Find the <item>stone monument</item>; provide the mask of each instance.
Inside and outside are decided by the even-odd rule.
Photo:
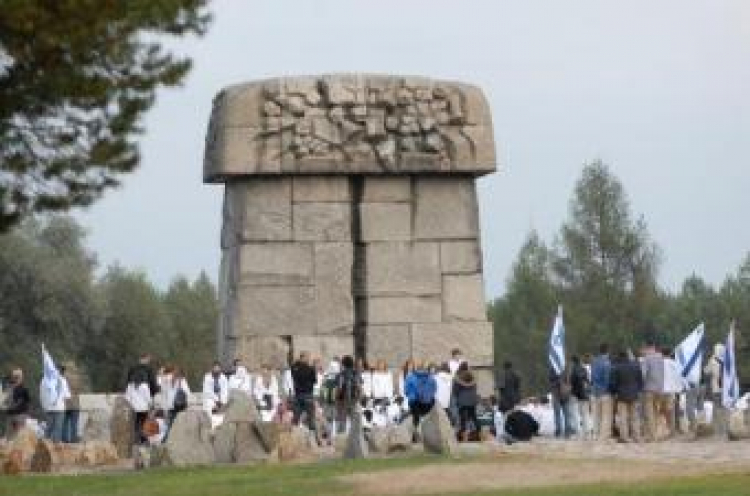
[[[491,366],[493,354],[492,328],[486,317],[475,178],[495,171],[495,151],[490,113],[482,91],[472,85],[413,77],[361,75],[327,75],[318,77],[279,78],[227,87],[215,97],[207,138],[204,168],[204,182],[225,184],[221,246],[219,354],[225,361],[237,356],[253,367],[265,363],[277,367],[285,364],[289,353],[305,350],[324,358],[351,353],[371,359],[384,358],[394,367],[411,357],[439,362],[447,360],[452,348],[460,348],[473,366]]]

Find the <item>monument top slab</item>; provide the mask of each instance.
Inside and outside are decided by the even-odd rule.
[[[245,176],[306,175],[352,175],[461,174],[477,176],[495,171],[496,158],[490,111],[482,91],[473,85],[425,78],[355,74],[276,78],[226,87],[215,97],[206,142],[203,177],[206,182],[225,182]]]

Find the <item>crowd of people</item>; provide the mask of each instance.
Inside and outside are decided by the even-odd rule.
[[[248,395],[263,421],[306,425],[320,443],[331,443],[335,435],[349,432],[354,414],[361,415],[365,431],[409,421],[416,427],[433,408],[441,408],[455,429],[458,441],[480,440],[492,436],[503,442],[525,441],[536,435],[606,441],[615,439],[625,442],[653,441],[696,432],[699,417],[711,420],[716,434],[725,436],[729,418],[721,403],[722,344],[717,344],[703,371],[702,380],[694,384],[684,378],[669,350],[648,343],[637,356],[624,349],[611,357],[608,345],[602,344],[597,355],[571,356],[561,372],[550,369],[548,393],[522,399],[521,379],[509,361],[494,373],[494,394],[479,396],[477,373],[456,348],[442,364],[409,360],[396,370],[389,368],[384,360],[376,360],[373,365],[350,356],[335,357],[324,366],[321,360],[303,351],[287,368],[275,370],[268,366],[250,370],[237,358],[228,368],[216,361],[204,376],[200,390],[193,391],[180,367],[168,364],[155,370],[151,356],[145,353],[128,372],[125,397],[134,412],[134,434],[137,443],[163,443],[177,415],[191,406],[203,408],[210,416],[214,426],[220,424],[232,390]],[[70,384],[62,366],[56,384],[40,384],[40,405],[46,415],[36,428],[54,442],[78,442],[79,388]],[[30,424],[31,398],[20,369],[14,369],[0,399],[0,409],[8,420],[0,425],[6,432]]]
[[[622,350],[612,356],[607,345],[602,343],[597,356],[571,357],[566,368],[560,373],[550,370],[551,409],[554,420],[554,435],[558,437],[577,437],[604,441],[616,439],[622,442],[649,442],[673,438],[679,435],[696,436],[699,419],[710,420],[716,437],[726,437],[728,426],[728,411],[722,406],[721,391],[722,363],[724,352],[723,344],[717,344],[703,371],[702,378],[694,383],[685,378],[670,349],[665,347],[659,348],[651,341],[643,347],[637,357],[630,350]]]

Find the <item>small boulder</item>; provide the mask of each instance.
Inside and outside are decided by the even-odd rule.
[[[426,452],[436,454],[454,454],[457,449],[457,445],[454,431],[447,416],[442,408],[437,408],[433,407],[429,413],[421,420],[421,432],[424,448]]]
[[[347,442],[347,446],[343,458],[352,459],[369,458],[369,448],[364,436],[364,431],[362,423],[362,415],[361,411],[356,411],[353,415],[351,426]]]
[[[244,392],[239,390],[231,390],[229,396],[226,408],[224,412],[223,423],[240,422],[254,422],[260,420],[260,417],[255,402],[251,400],[250,396]]]
[[[237,423],[235,442],[235,447],[234,458],[237,463],[246,463],[262,461],[266,460],[269,456],[260,437],[251,423]]]
[[[21,462],[23,470],[28,470],[39,439],[35,431],[29,427],[25,426],[16,431],[9,439],[9,449],[11,452],[15,450],[21,453]]]
[[[51,442],[43,439],[39,439],[30,463],[30,471],[36,473],[52,473],[54,463],[53,452],[53,447]]]
[[[367,436],[369,449],[374,453],[384,454],[388,452],[388,443],[389,429],[381,427],[373,427],[369,432]]]
[[[393,425],[388,428],[388,446],[387,451],[390,453],[401,451],[408,451],[412,445],[414,430],[413,424],[410,417],[399,424]]]
[[[86,412],[86,418],[83,430],[82,439],[84,442],[97,441],[105,441],[109,442],[111,440],[110,425],[110,416],[106,410],[97,409]]]
[[[119,458],[129,458],[132,453],[132,448],[135,442],[134,435],[134,413],[129,402],[123,396],[119,396],[115,399],[110,422],[110,439],[117,451]]]
[[[308,429],[302,426],[297,426],[280,431],[279,436],[278,452],[280,461],[287,461],[308,458],[312,455],[312,444],[314,440]]]
[[[278,448],[279,442],[279,424],[275,422],[268,422],[258,421],[253,423],[253,426],[260,440],[263,444],[264,448],[267,453],[272,453]]]
[[[172,426],[168,439],[164,445],[164,456],[160,461],[165,465],[178,467],[208,465],[212,464],[214,460],[214,450],[211,440],[211,422],[206,412],[188,410],[178,414]],[[156,464],[152,461],[152,467]]]
[[[237,424],[224,422],[214,430],[213,443],[214,455],[216,463],[231,463],[235,462],[236,435],[237,429]]]
[[[23,470],[23,454],[19,449],[14,449],[9,452],[7,460],[3,463],[2,470],[3,475],[19,475]]]

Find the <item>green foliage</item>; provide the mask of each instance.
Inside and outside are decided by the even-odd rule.
[[[607,342],[614,348],[630,348],[636,352],[647,338],[654,338],[662,346],[675,347],[699,322],[705,322],[709,344],[724,340],[731,320],[737,321],[737,351],[741,382],[750,382],[750,341],[745,336],[750,327],[750,254],[738,271],[717,290],[694,274],[685,281],[679,293],[671,295],[656,285],[661,252],[651,239],[643,218],[634,221],[624,187],[602,162],[596,161],[585,166],[571,198],[569,218],[563,225],[552,249],[546,248],[536,233],[532,233],[520,251],[507,284],[507,294],[490,304],[489,312],[495,331],[495,364],[511,358],[522,373],[529,394],[545,391],[547,386],[547,342],[557,304],[563,304],[566,330],[566,351],[571,354],[595,353],[600,343]]]
[[[63,210],[73,206],[90,204],[106,189],[117,185],[121,174],[132,171],[139,162],[138,147],[133,137],[142,131],[139,119],[154,103],[156,90],[161,86],[177,86],[190,70],[190,59],[177,57],[164,47],[165,36],[203,35],[211,18],[205,11],[206,0],[139,0],[117,1],[87,0],[2,0],[0,8],[0,179],[0,229],[5,229],[33,211]]]
[[[175,363],[185,369],[194,382],[216,356],[215,327],[218,317],[218,305],[214,286],[204,273],[193,282],[179,276],[165,293],[154,287],[143,272],[112,266],[99,278],[95,277],[95,258],[84,246],[85,234],[82,228],[68,217],[52,217],[45,221],[29,220],[14,232],[0,236],[0,364],[4,372],[14,364],[23,367],[33,388],[37,384],[41,369],[40,344],[44,342],[57,362],[72,360],[84,367],[94,389],[98,391],[123,390],[126,371],[143,351],[152,353],[160,363]]]

